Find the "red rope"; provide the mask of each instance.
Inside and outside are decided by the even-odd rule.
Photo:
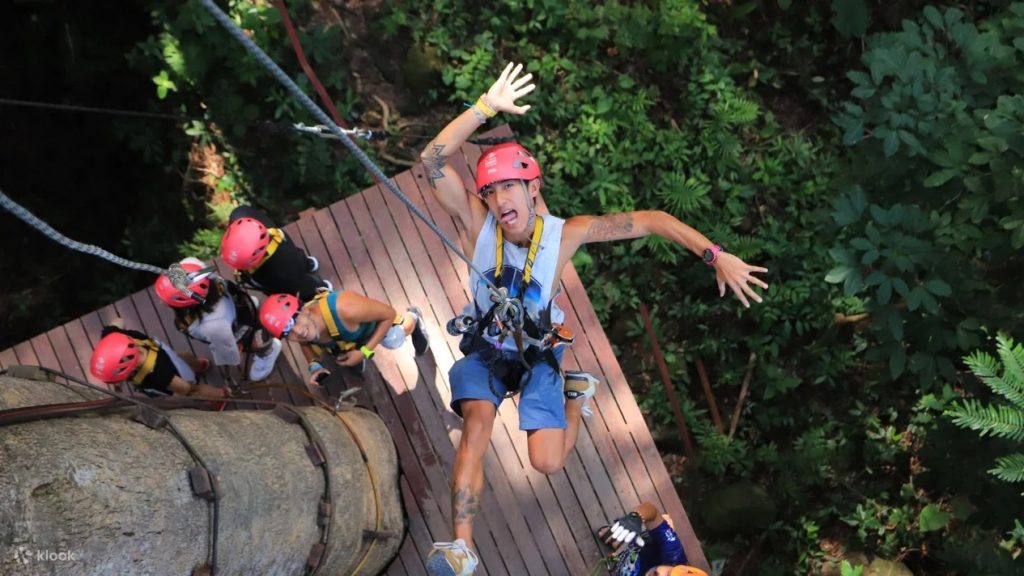
[[[275,0],[275,5],[281,16],[295,54],[305,74],[310,81],[324,105],[336,124],[343,129],[348,129],[347,125],[340,116],[333,102],[308,61],[306,57],[283,0]]]

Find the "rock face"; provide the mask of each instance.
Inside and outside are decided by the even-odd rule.
[[[115,574],[186,575],[208,562],[212,524],[212,504],[194,494],[187,471],[199,465],[167,427],[154,430],[131,419],[136,409],[119,410],[5,425],[0,422],[0,574],[110,575]],[[305,448],[311,443],[304,429],[267,411],[232,411],[220,413],[184,409],[169,411],[170,420],[215,473],[220,491],[216,573],[220,575],[303,575],[311,548],[324,538],[317,519],[325,492],[324,468],[313,465]],[[296,408],[320,437],[330,478],[332,511],[321,574],[350,574],[359,566],[359,574],[378,574],[390,563],[401,543],[405,531],[398,484],[397,456],[388,431],[376,415],[359,409],[343,412],[347,427],[337,416],[319,407]],[[83,400],[57,384],[0,376],[0,409]],[[383,534],[372,545],[364,530]]]

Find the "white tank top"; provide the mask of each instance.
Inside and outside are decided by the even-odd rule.
[[[503,268],[500,285],[506,287],[511,295],[521,298],[527,313],[536,324],[541,325],[541,313],[550,307],[550,323],[563,323],[565,313],[553,302],[558,293],[557,278],[557,267],[564,220],[551,215],[537,214],[536,218],[543,218],[544,227],[531,273],[531,280],[525,291],[525,295],[519,294],[524,273],[524,268],[529,248],[517,246],[505,239],[503,249]],[[498,223],[495,217],[489,211],[478,236],[474,251],[473,263],[490,281],[495,281],[496,250],[496,230]],[[493,306],[487,285],[476,273],[470,271],[469,289],[474,297],[475,311],[468,308],[465,312],[480,318]],[[517,349],[512,338],[507,338],[502,345],[502,349],[513,350]],[[485,336],[493,344],[496,339]]]

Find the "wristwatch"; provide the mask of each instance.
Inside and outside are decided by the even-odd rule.
[[[372,358],[374,354],[374,350],[369,348],[364,345],[360,347],[360,350],[364,356],[367,360]]]
[[[705,264],[712,267],[717,260],[719,253],[723,252],[724,248],[720,245],[715,244],[704,250],[702,254],[702,259]]]

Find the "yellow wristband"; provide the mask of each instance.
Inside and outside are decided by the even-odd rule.
[[[370,359],[372,358],[374,354],[374,350],[369,348],[364,345],[360,347],[360,350],[366,359]]]
[[[482,113],[489,118],[492,118],[497,115],[497,112],[486,103],[482,95],[476,102],[475,106],[477,106]]]

